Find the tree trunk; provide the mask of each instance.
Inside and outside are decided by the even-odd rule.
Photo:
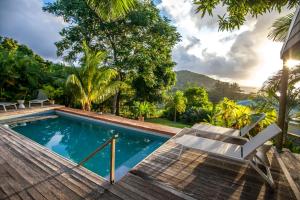
[[[120,115],[120,92],[117,92],[114,96],[113,101],[112,105],[113,103],[112,110],[112,114],[114,114],[118,116]]]
[[[285,123],[287,108],[286,110],[287,100],[287,95],[288,81],[289,71],[287,66],[286,65],[286,61],[283,61],[283,70],[281,80],[280,96],[279,109],[278,121],[278,125],[281,129],[283,131],[285,130]],[[284,132],[283,132],[277,136],[277,140],[276,145],[278,151],[281,151],[283,146]]]
[[[282,130],[283,136],[283,144],[285,144],[287,140],[288,131],[289,119],[289,113],[290,112],[286,111],[285,122],[283,132]],[[288,111],[288,107],[287,105],[287,109]]]
[[[115,95],[117,96],[116,101],[116,115],[119,116],[120,114],[120,92],[119,92]]]
[[[175,110],[174,115],[174,122],[176,122],[176,108],[174,108],[174,112]]]
[[[116,114],[117,102],[118,94],[119,93],[115,94],[113,99],[112,106],[112,114]]]
[[[84,104],[84,108],[82,108],[86,111],[91,111],[91,103],[88,102]]]

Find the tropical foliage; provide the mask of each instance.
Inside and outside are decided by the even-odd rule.
[[[46,61],[24,45],[20,45],[12,39],[0,37],[0,100],[32,99],[37,91],[42,88],[50,99],[58,100],[66,105],[76,107],[80,106],[83,110],[104,111],[111,110],[113,114],[136,118],[150,118],[161,114],[166,117],[175,121],[171,123],[168,119],[156,119],[151,121],[181,127],[200,122],[208,122],[215,125],[239,129],[250,123],[254,114],[265,113],[266,117],[255,129],[254,134],[276,120],[278,103],[278,94],[281,72],[269,79],[252,105],[248,106],[239,105],[236,100],[247,98],[237,83],[228,83],[219,81],[203,76],[196,81],[198,85],[193,84],[171,90],[176,81],[176,76],[173,70],[175,63],[172,59],[172,49],[180,39],[180,35],[170,23],[168,19],[161,16],[158,9],[149,1],[125,0],[59,0],[45,5],[44,10],[62,18],[69,24],[60,32],[61,40],[56,43],[57,55],[62,57],[67,63],[80,63],[73,67]],[[228,10],[227,14],[219,16],[219,30],[232,30],[244,24],[246,15],[256,17],[272,10],[279,11],[284,7],[292,8],[298,5],[298,0],[252,1],[242,1],[238,3],[234,1],[217,0],[213,1],[205,0],[196,0],[197,12],[202,13],[202,18],[206,14],[212,15],[215,8],[221,4]],[[299,67],[292,70],[289,77],[288,106],[288,113],[300,104],[300,91],[295,84],[300,78]],[[292,18],[292,14],[275,21],[268,37],[276,41],[282,41],[286,36],[288,28]],[[204,82],[209,84],[210,88],[199,87]],[[187,74],[186,79],[190,80],[191,76]]]
[[[48,98],[48,99],[53,100],[61,97],[62,96],[64,91],[63,90],[61,87],[57,88],[55,88],[52,86],[48,84],[45,84],[42,88],[42,89]]]
[[[75,68],[75,73],[70,75],[67,79],[66,83],[66,87],[69,92],[73,95],[75,102],[80,102],[82,109],[90,111],[91,109],[92,103],[101,103],[111,96],[116,93],[120,86],[120,82],[114,80],[118,74],[115,70],[106,68],[100,65],[105,58],[107,53],[100,51],[92,51],[87,45],[85,41],[83,44],[84,53],[84,57],[82,59],[82,66],[79,68]]]
[[[44,9],[51,13],[61,17],[71,25],[61,31],[62,40],[56,43],[57,48],[57,52],[59,56],[65,55],[65,60],[76,60],[77,56],[83,51],[81,43],[85,39],[92,50],[107,51],[107,56],[104,61],[104,65],[117,71],[117,80],[127,84],[134,92],[133,96],[129,98],[121,98],[127,95],[128,88],[121,88],[112,99],[113,113],[119,115],[121,106],[134,101],[147,101],[151,103],[162,101],[163,95],[175,82],[175,75],[173,68],[175,64],[172,60],[171,51],[174,46],[179,40],[180,36],[176,31],[175,27],[171,26],[168,19],[162,18],[157,8],[151,3],[147,1],[137,3],[134,8],[128,12],[126,16],[113,21],[104,21],[89,8],[84,0],[76,0],[72,1],[66,0],[62,0],[48,4]]]
[[[38,89],[42,89],[44,85],[49,85],[54,88],[62,91],[64,87],[65,78],[66,78],[70,70],[71,69],[60,64],[55,64],[49,61],[44,60],[44,59],[37,55],[30,49],[27,46],[18,44],[14,39],[0,37],[0,101],[9,101],[21,99],[32,99],[36,97]],[[64,103],[64,99],[57,99]]]
[[[286,137],[288,128],[288,124],[291,117],[295,114],[294,110],[299,110],[300,106],[300,89],[297,85],[297,84],[300,80],[300,66],[290,69],[288,80],[287,103],[287,108],[285,124],[285,129],[284,127],[283,133],[284,137]],[[278,73],[272,76],[266,81],[261,89],[261,94],[264,98],[264,100],[275,107],[279,107],[279,103],[280,85],[282,75],[282,71],[281,69]]]
[[[257,126],[254,132],[257,133],[264,128],[271,124],[275,122],[277,118],[276,110],[272,107],[267,107],[266,105],[260,104],[251,107],[239,105],[235,102],[225,97],[224,100],[218,103],[215,107],[211,118],[210,119],[209,123],[219,126],[227,127],[231,128],[240,129],[245,126],[251,123],[253,115],[258,114],[264,113],[266,115],[265,119],[260,122],[258,128]]]
[[[177,114],[180,114],[184,112],[186,108],[186,105],[187,101],[186,97],[185,97],[183,92],[178,90],[171,96],[170,95],[168,101],[167,106],[168,110],[173,113],[174,121],[175,123],[177,119]]]
[[[298,0],[283,0],[261,1],[257,1],[247,0],[239,1],[217,0],[195,0],[194,3],[197,7],[196,11],[203,17],[207,14],[212,16],[217,6],[222,6],[226,8],[227,12],[223,15],[218,15],[219,30],[232,30],[236,28],[240,28],[246,21],[246,16],[257,17],[266,13],[273,11],[281,12],[282,9],[286,7],[290,10],[300,4]]]
[[[135,102],[134,101],[133,112],[135,118],[142,117],[144,117],[149,118],[155,111],[155,106],[150,103],[145,101],[143,102],[137,102],[139,101]]]
[[[186,97],[187,101],[187,107],[211,107],[212,105],[213,104],[209,101],[208,94],[205,88],[199,87],[193,87],[186,89],[184,92],[184,96]]]
[[[229,98],[224,98],[224,100],[220,102],[215,106],[213,115],[211,118],[210,123],[219,126],[230,127],[234,128],[239,129],[246,125],[250,123],[250,117],[251,111],[249,107],[236,104],[237,103],[233,101],[228,99]]]
[[[232,83],[217,81],[212,89],[209,91],[210,99],[213,103],[217,103],[223,99],[225,97],[230,98],[228,99],[237,100],[246,99],[250,96],[246,94],[245,94],[237,83]]]

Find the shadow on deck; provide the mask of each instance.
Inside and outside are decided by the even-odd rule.
[[[271,170],[276,186],[276,190],[272,191],[255,170],[244,164],[239,164],[231,161],[201,153],[199,151],[185,150],[179,160],[178,157],[180,149],[171,139],[153,154],[141,163],[133,170],[129,176],[125,176],[120,182],[128,182],[126,179],[131,176],[136,176],[153,184],[156,184],[172,193],[176,193],[183,198],[198,199],[296,199],[280,167],[274,154],[271,151],[268,156],[271,162],[272,169]],[[152,194],[155,192],[149,192]]]

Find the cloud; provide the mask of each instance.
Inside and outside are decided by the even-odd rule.
[[[42,11],[43,2],[37,0],[0,0],[0,35],[8,37],[11,37],[21,43],[27,45],[31,48],[38,54],[49,60],[55,61],[59,60],[56,55],[56,48],[53,42],[59,41],[61,38],[58,32],[64,27],[64,23],[61,18],[56,17],[48,13]]]
[[[177,64],[175,68],[177,70],[185,69],[215,77],[228,80],[236,81],[242,84],[254,84],[258,85],[269,77],[268,76],[281,67],[281,62],[279,56],[280,48],[280,44],[272,42],[267,39],[267,34],[272,23],[275,19],[288,13],[287,10],[280,14],[274,12],[266,14],[257,18],[258,19],[248,17],[245,24],[239,30],[235,30],[231,32],[218,32],[218,19],[216,15],[223,15],[226,11],[224,6],[218,6],[214,11],[214,16],[205,16],[201,18],[200,14],[195,14],[195,7],[191,0],[163,0],[157,7],[168,13],[175,26],[177,26],[183,37],[181,42],[173,49],[173,59]],[[201,45],[196,45],[194,38],[201,42]]]
[[[193,48],[193,47],[200,46],[201,44],[201,42],[199,38],[192,36],[194,37],[187,37],[188,43],[188,44],[184,47],[187,51]]]
[[[220,39],[219,38],[219,42],[223,43],[236,39],[237,35],[238,34],[232,34],[234,35],[227,36]]]

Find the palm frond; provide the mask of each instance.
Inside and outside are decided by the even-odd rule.
[[[294,16],[294,13],[291,13],[287,15],[279,18],[273,23],[271,27],[267,37],[272,40],[275,41],[279,42],[283,42],[287,36],[289,28],[290,25]]]
[[[107,21],[115,20],[116,19],[125,15],[129,11],[133,8],[134,8],[137,3],[137,1],[135,0],[86,0],[87,4],[91,7],[92,11],[93,9],[99,17]]]
[[[94,90],[94,92],[92,96],[93,100],[97,103],[101,103],[108,99],[110,97],[118,92],[122,84],[122,82],[120,81],[115,81],[101,88],[98,89],[100,90]]]
[[[87,94],[86,94],[83,86],[81,82],[78,77],[74,74],[70,74],[72,75],[69,75],[66,81],[66,87],[69,92],[73,95],[75,101],[81,102],[82,106],[86,101],[87,97]]]

